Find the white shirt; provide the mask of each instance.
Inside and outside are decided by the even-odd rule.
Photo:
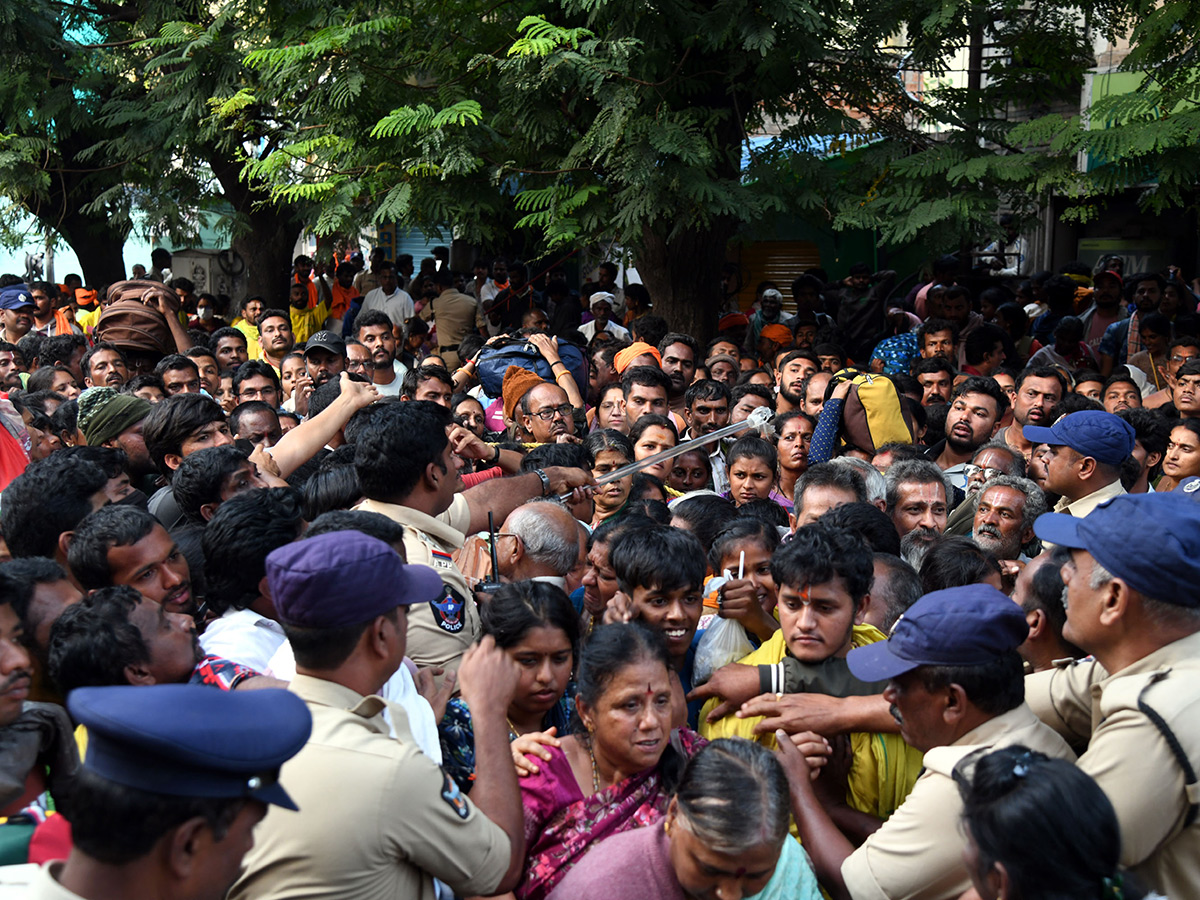
[[[402,665],[376,694],[382,698],[403,708],[409,719],[408,725],[414,739],[423,752],[439,765],[442,761],[437,723],[431,706],[417,691],[413,677],[408,667],[412,663],[406,657]],[[290,643],[285,641],[279,648],[271,662],[271,673],[274,677],[290,682],[295,676],[295,662]],[[397,733],[389,714],[385,709],[384,714],[394,737]]]
[[[413,317],[415,313],[415,305],[410,295],[399,287],[390,295],[384,293],[383,288],[375,288],[369,292],[364,299],[359,315],[370,310],[379,310],[388,315],[394,325],[404,326],[407,320]]]
[[[716,448],[709,455],[712,471],[712,478],[715,491],[721,495],[732,490],[724,451],[718,440]]]
[[[485,305],[497,295],[502,289],[498,287],[493,279],[488,279],[481,290],[478,299],[481,305]]]
[[[402,382],[408,370],[406,366],[398,360],[393,360],[393,369],[395,376],[393,380],[388,384],[376,383],[375,387],[380,395],[387,396],[399,397],[401,392]]]
[[[220,617],[209,624],[199,640],[205,653],[221,657],[251,668],[263,674],[271,674],[270,667],[271,660],[287,639],[280,624],[249,609],[229,609]]]
[[[712,476],[713,490],[716,494],[721,495],[731,490],[726,459],[727,448],[724,440],[717,440],[708,453],[712,470]],[[692,435],[689,429],[682,434],[681,441],[688,441],[696,439],[699,435]]]
[[[57,325],[57,320],[53,318],[44,326],[38,326],[35,320],[34,326],[30,333],[34,331],[46,337],[51,337],[55,336]],[[72,322],[72,333],[82,335],[84,331],[77,325]]]
[[[985,258],[992,256],[1000,258],[1004,264],[1002,268],[991,270],[994,277],[1016,277],[1028,274],[1029,262],[1026,243],[1023,237],[1019,235],[1013,241],[999,240],[990,244],[983,252]]]
[[[620,340],[628,340],[631,334],[627,329],[610,319],[607,323],[604,330],[612,334]],[[596,329],[596,321],[594,319],[578,328],[580,332],[590,342],[595,335]]]

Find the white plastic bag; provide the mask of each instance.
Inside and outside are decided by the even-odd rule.
[[[705,683],[717,669],[742,659],[755,649],[740,623],[735,620],[718,617],[702,636],[696,650],[693,667],[693,687]]]

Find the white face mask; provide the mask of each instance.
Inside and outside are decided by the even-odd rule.
[[[198,318],[202,320],[210,320],[213,318],[214,310],[210,305],[209,307],[201,307],[197,309]]]

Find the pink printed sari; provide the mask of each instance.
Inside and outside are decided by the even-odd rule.
[[[525,823],[526,857],[525,876],[514,892],[518,900],[543,900],[569,870],[592,845],[614,834],[657,823],[664,817],[671,794],[662,785],[661,765],[644,771],[587,798],[583,796],[564,753],[559,749],[547,748],[553,757],[541,763],[539,774],[522,780],[521,785]],[[687,758],[707,743],[692,731],[681,729],[672,734],[671,745]]]

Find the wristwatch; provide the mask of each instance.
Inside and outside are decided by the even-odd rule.
[[[551,494],[551,483],[549,478],[543,469],[538,468],[533,471],[538,476],[542,484],[542,496],[545,497]]]

